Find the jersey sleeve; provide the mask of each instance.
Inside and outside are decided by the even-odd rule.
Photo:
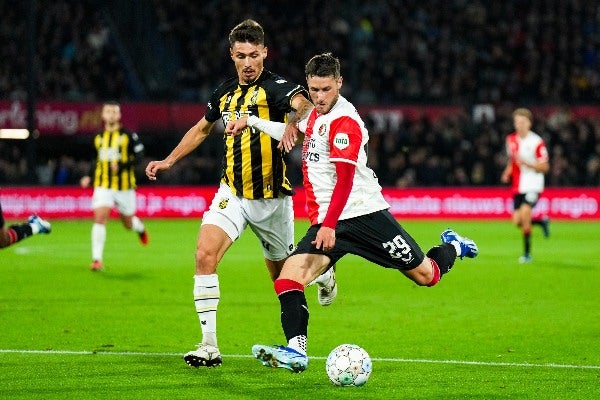
[[[265,88],[269,94],[270,97],[269,102],[279,110],[285,113],[292,112],[291,99],[298,93],[302,94],[305,98],[309,99],[309,95],[306,89],[302,85],[291,82],[280,76],[273,74],[272,79],[265,83]]]
[[[229,90],[237,85],[237,77],[226,80],[219,85],[212,93],[207,104],[205,115],[204,117],[208,122],[213,123],[221,118],[221,112],[220,107],[221,99]]]
[[[330,127],[330,134],[329,138],[330,142],[330,162],[348,162],[356,165],[361,145],[362,145],[362,131],[357,121],[348,116],[344,116],[332,121]]]
[[[540,140],[540,142],[536,148],[535,153],[536,158],[538,162],[547,162],[549,159],[548,152],[544,142]]]

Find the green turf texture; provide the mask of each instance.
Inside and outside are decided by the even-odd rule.
[[[310,366],[302,375],[264,367],[249,355],[254,343],[274,344],[284,342],[279,320],[279,305],[263,262],[260,244],[249,229],[230,249],[219,268],[221,291],[218,319],[218,336],[224,362],[220,368],[192,369],[183,362],[181,355],[194,348],[201,335],[192,297],[195,246],[199,220],[146,220],[151,244],[142,248],[135,234],[124,229],[117,220],[110,220],[105,253],[105,272],[89,271],[91,221],[53,221],[53,232],[47,236],[39,235],[0,251],[0,398],[13,399],[318,399],[600,399],[600,224],[596,221],[579,222],[553,221],[551,238],[545,240],[536,226],[533,237],[533,264],[517,264],[522,248],[520,233],[507,221],[406,221],[402,224],[426,250],[439,242],[439,234],[449,226],[477,241],[481,253],[477,259],[457,260],[454,269],[434,288],[418,287],[396,271],[384,269],[351,255],[338,262],[339,295],[333,306],[319,307],[314,286],[306,289],[310,310],[309,345]],[[367,349],[373,359],[373,373],[364,387],[335,387],[328,381],[324,366],[328,352],[341,343],[356,343]],[[296,226],[297,239],[303,235],[308,223],[299,220]]]

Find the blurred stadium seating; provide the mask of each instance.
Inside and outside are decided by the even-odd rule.
[[[544,137],[550,150],[552,169],[547,178],[550,186],[600,185],[600,111],[583,117],[572,112],[572,108],[583,105],[600,106],[600,3],[594,0],[500,1],[371,0],[291,1],[264,0],[260,2],[175,0],[98,1],[32,0],[18,2],[0,0],[2,23],[0,28],[1,54],[5,61],[0,67],[0,100],[26,101],[28,60],[23,49],[27,38],[27,7],[36,4],[36,88],[39,101],[98,102],[106,99],[147,102],[163,101],[204,103],[217,83],[234,72],[228,54],[227,32],[244,17],[256,18],[265,28],[269,50],[267,67],[302,83],[304,61],[316,52],[333,51],[341,60],[345,79],[343,94],[359,105],[417,104],[425,109],[431,105],[449,104],[462,107],[466,113],[433,120],[426,118],[382,125],[366,119],[371,128],[370,162],[385,186],[498,186],[499,169],[504,165],[503,138],[511,129],[510,113],[515,106],[557,106],[559,111],[546,116],[537,114],[534,129]],[[38,153],[37,184],[72,184],[89,167],[90,155],[85,138],[40,138]],[[211,183],[218,181],[219,152],[207,151],[192,155],[168,177],[172,184]],[[0,184],[29,184],[23,142],[0,140]],[[182,132],[155,132],[146,138],[149,158],[163,157],[166,146],[176,143]],[[494,111],[480,119],[480,104]],[[298,163],[297,155],[292,153],[290,163]]]

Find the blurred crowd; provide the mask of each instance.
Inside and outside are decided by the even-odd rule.
[[[499,174],[505,163],[504,137],[513,130],[510,112],[519,106],[600,104],[600,3],[596,0],[534,0],[530,1],[426,0],[345,0],[289,2],[266,0],[259,2],[239,1],[154,0],[134,2],[153,11],[155,28],[166,42],[178,45],[177,73],[169,100],[204,103],[218,82],[235,73],[228,52],[228,31],[244,18],[255,18],[265,27],[268,51],[267,68],[303,83],[303,62],[317,52],[332,51],[341,59],[344,78],[343,94],[357,105],[382,104],[454,104],[470,111],[475,104],[491,104],[495,111],[494,119],[474,119],[472,114],[452,115],[434,120],[424,118],[380,125],[364,115],[370,130],[369,161],[384,185],[401,187],[459,185],[480,186],[499,185]],[[7,62],[0,64],[0,100],[25,100],[29,69],[25,43],[28,33],[27,17],[31,3],[36,4],[35,85],[39,101],[99,101],[109,99],[124,101],[133,98],[119,41],[143,39],[118,35],[109,2],[53,0],[20,1],[0,0],[0,54]],[[549,186],[600,185],[600,117],[574,118],[566,105],[564,110],[549,117],[536,115],[533,127],[547,142],[552,168],[547,177]],[[73,184],[92,167],[91,137],[38,138],[36,178],[42,184]],[[219,180],[221,147],[217,133],[212,141],[175,166],[162,182],[173,184],[213,184]],[[0,140],[0,184],[19,184],[27,182],[26,143]],[[147,148],[145,161],[165,157],[165,151],[185,132],[166,132],[149,135],[140,132]],[[299,183],[299,151],[288,154],[295,185]],[[146,91],[145,101],[153,101],[151,89]]]
[[[369,164],[376,172],[382,185],[400,187],[433,186],[498,186],[501,172],[506,163],[504,141],[507,134],[514,131],[512,124],[512,108],[499,108],[492,123],[484,118],[476,123],[466,114],[448,115],[435,120],[423,117],[413,121],[408,119],[395,123],[391,120],[384,124],[377,123],[368,115],[364,118],[371,134],[368,149]],[[600,186],[600,116],[593,118],[573,118],[566,108],[548,117],[535,116],[533,129],[543,137],[549,150],[551,169],[546,178],[548,185],[557,187],[574,186]],[[53,137],[39,138],[37,151],[40,162],[35,172],[39,183],[47,185],[64,185],[77,184],[80,177],[91,172],[94,153],[91,137]],[[222,140],[218,130],[194,152],[183,159],[160,177],[159,183],[178,185],[217,184],[221,172]],[[23,141],[0,141],[0,184],[25,184],[27,179],[27,167],[24,155],[26,150]],[[140,135],[146,147],[145,159],[140,160],[137,170],[140,184],[148,183],[142,171],[150,160],[164,158],[169,150],[175,146],[183,133],[155,134]],[[301,185],[300,150],[298,145],[287,157],[291,181],[296,185]]]
[[[262,23],[267,35],[270,67],[297,80],[303,80],[303,63],[317,52],[332,51],[341,59],[347,86],[355,104],[413,102],[489,103],[509,100],[515,102],[582,102],[600,100],[600,3],[596,0],[534,0],[530,1],[436,0],[345,0],[288,2],[282,14],[280,0],[266,0],[259,2],[236,1],[224,2],[219,1],[199,2],[192,0],[154,0],[159,17],[159,28],[163,34],[175,37],[182,47],[183,60],[179,75],[181,93],[204,101],[216,75],[232,69],[227,56],[227,32],[244,17],[254,17]]]

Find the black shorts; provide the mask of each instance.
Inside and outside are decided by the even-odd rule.
[[[5,221],[3,215],[1,205],[0,203],[0,229],[3,228],[4,228]]]
[[[513,207],[515,211],[520,208],[522,204],[528,204],[533,208],[537,203],[539,199],[540,194],[535,192],[530,192],[526,193],[518,193],[513,196]]]
[[[404,270],[410,270],[421,264],[424,259],[424,254],[414,239],[410,236],[386,209],[369,214],[345,220],[338,221],[335,231],[336,239],[334,248],[328,251],[316,248],[311,242],[315,240],[317,232],[322,224],[312,225],[299,243],[293,254],[323,254],[331,258],[331,266],[348,253],[356,255],[383,267]]]

